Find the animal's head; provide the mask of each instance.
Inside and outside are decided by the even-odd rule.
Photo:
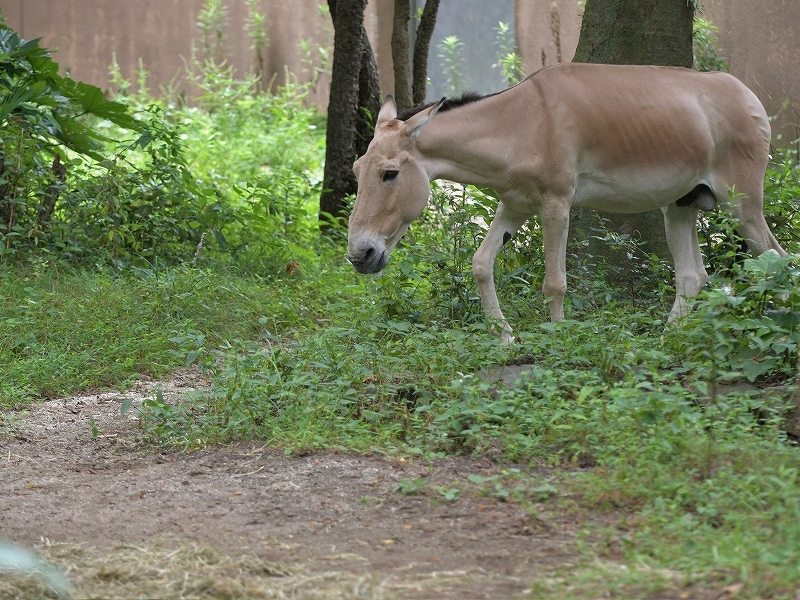
[[[374,136],[366,153],[355,162],[353,170],[358,182],[357,197],[349,220],[348,237],[348,258],[359,273],[377,273],[386,266],[389,254],[413,221],[420,216],[427,203],[430,193],[430,177],[419,160],[415,141],[422,128],[438,110],[442,102],[433,105],[415,114],[406,120],[397,119],[397,109],[392,96],[388,96],[379,113]]]

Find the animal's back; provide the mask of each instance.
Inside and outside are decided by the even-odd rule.
[[[756,145],[758,150],[768,153],[770,133],[766,112],[756,96],[736,78],[724,73],[701,73],[687,69],[672,67],[572,64],[543,68],[524,83],[534,87],[542,105],[542,118],[548,119],[553,136],[564,134],[587,150],[603,147],[602,157],[609,165],[687,160],[694,163],[716,145],[734,142],[738,145]]]
[[[755,95],[734,77],[723,73],[700,73],[686,69],[669,67],[596,65],[572,63],[541,70],[523,83],[530,88],[523,92],[536,99],[540,119],[546,123],[543,129],[548,154],[574,171],[576,178],[575,203],[620,212],[636,212],[660,206],[671,197],[679,198],[700,183],[714,184],[714,171],[725,161],[744,165],[754,180],[766,164],[770,134],[766,113]]]

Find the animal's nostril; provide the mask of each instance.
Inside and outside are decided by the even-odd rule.
[[[364,253],[364,261],[368,261],[372,258],[375,253],[375,249],[373,247],[369,247]]]

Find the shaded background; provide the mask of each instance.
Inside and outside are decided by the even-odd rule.
[[[134,80],[140,57],[150,74],[148,84],[153,89],[172,82],[190,97],[194,92],[184,79],[185,61],[192,55],[192,40],[198,38],[197,17],[204,0],[127,0],[9,0],[2,6],[8,24],[28,39],[42,37],[42,45],[56,51],[54,58],[76,78],[108,90],[108,71],[114,52],[124,77]],[[457,35],[464,44],[463,72],[469,89],[486,93],[500,90],[504,86],[496,63],[495,30],[498,20],[513,23],[527,73],[556,62],[557,55],[552,16],[558,14],[562,60],[572,60],[581,24],[577,0],[442,0],[429,58],[429,99],[440,98],[445,92],[437,43],[447,35]],[[800,51],[800,3],[796,0],[703,0],[703,15],[719,26],[718,44],[730,64],[730,72],[745,82],[760,97],[770,115],[774,115],[773,132],[789,142],[800,136],[800,71],[795,64]],[[312,78],[299,50],[300,40],[313,40],[314,47],[332,47],[333,33],[329,15],[319,13],[320,0],[262,0],[260,10],[267,15],[268,33],[271,41],[266,58],[267,81],[274,75],[277,83],[284,83],[285,67],[302,82]],[[394,91],[390,42],[394,0],[370,0],[364,20],[376,54],[383,93]],[[243,32],[246,9],[244,0],[228,0],[229,21],[226,39],[230,63],[243,72],[252,68],[255,62],[249,39]],[[329,81],[323,76],[312,90],[308,101],[323,109],[327,106]],[[419,7],[425,0],[415,0]]]

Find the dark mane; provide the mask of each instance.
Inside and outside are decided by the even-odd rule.
[[[496,94],[483,95],[476,92],[466,92],[457,98],[446,98],[438,112],[443,112],[481,100]],[[414,107],[401,111],[397,118],[404,121],[436,103],[435,101],[429,103]]]

